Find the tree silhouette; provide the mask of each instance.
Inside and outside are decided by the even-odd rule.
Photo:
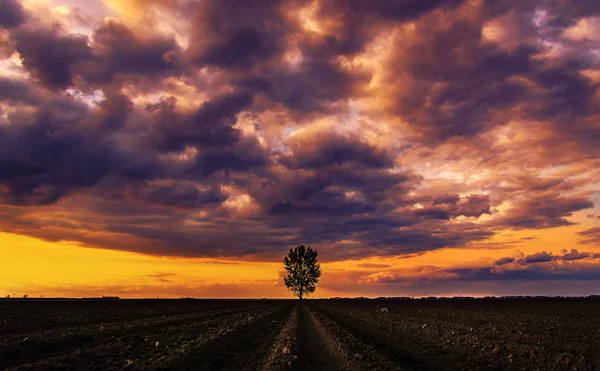
[[[284,278],[284,282],[287,288],[293,292],[301,301],[305,294],[310,294],[314,292],[317,284],[321,275],[321,269],[318,260],[318,253],[309,246],[299,245],[297,247],[291,248],[283,261],[286,274]]]

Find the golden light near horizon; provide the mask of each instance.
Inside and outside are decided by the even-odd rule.
[[[95,297],[106,295],[120,294],[126,297],[154,297],[158,294],[162,297],[202,296],[203,290],[207,290],[214,296],[214,288],[223,285],[258,286],[266,292],[262,295],[281,295],[285,290],[278,290],[275,284],[278,279],[278,272],[281,268],[279,263],[234,261],[221,259],[158,257],[120,251],[82,247],[72,243],[62,242],[47,242],[14,234],[0,233],[0,239],[3,243],[0,255],[2,264],[0,267],[3,275],[0,279],[0,291],[8,294],[17,293],[21,296],[26,293],[31,297],[43,295],[47,297],[56,296],[77,297],[86,296]],[[222,294],[227,298],[227,291]]]

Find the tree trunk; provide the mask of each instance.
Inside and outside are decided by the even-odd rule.
[[[301,290],[299,294],[299,299],[302,300],[303,294]]]

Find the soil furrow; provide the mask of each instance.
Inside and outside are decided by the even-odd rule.
[[[68,370],[88,369],[95,370],[108,370],[119,369],[128,364],[133,365],[137,369],[156,368],[156,364],[163,364],[173,357],[177,357],[183,353],[190,347],[212,340],[215,334],[219,335],[227,330],[247,321],[251,321],[267,313],[274,311],[281,306],[272,306],[268,308],[255,309],[251,311],[243,311],[222,316],[215,315],[203,321],[188,323],[147,334],[135,332],[126,336],[110,338],[110,341],[76,350],[17,367],[16,370],[53,370],[57,369]]]
[[[309,315],[317,325],[317,330],[326,339],[329,344],[329,348],[334,350],[338,354],[337,358],[342,370],[413,370],[403,362],[399,362],[394,356],[390,357],[389,351],[377,348],[370,342],[363,339],[347,329],[344,325],[334,321],[327,316],[314,309],[309,307]]]
[[[43,304],[50,305],[58,304],[53,302],[47,303],[41,303],[25,311],[16,312],[4,302],[0,310],[0,333],[6,337],[17,331],[22,334],[31,331],[37,331],[41,328],[46,328],[54,330],[73,328],[83,325],[91,325],[95,324],[102,325],[127,321],[133,317],[137,320],[169,316],[190,315],[201,311],[220,310],[250,305],[252,302],[242,301],[232,301],[218,300],[198,303],[194,301],[190,302],[177,303],[173,301],[166,301],[140,300],[130,307],[131,303],[112,302],[100,302],[88,301],[76,302],[67,307],[52,309],[39,306]],[[105,307],[111,304],[115,307]]]
[[[239,309],[256,307],[256,304],[242,304],[238,305],[233,305],[220,308],[197,308],[195,311],[187,313],[157,314],[150,316],[144,316],[130,315],[118,321],[99,321],[96,319],[90,319],[82,325],[69,327],[65,326],[53,327],[50,330],[40,331],[38,327],[35,332],[29,332],[21,328],[18,334],[4,335],[2,340],[0,340],[0,354],[5,347],[11,347],[10,343],[15,341],[19,342],[26,337],[33,341],[37,338],[43,339],[52,337],[59,333],[61,338],[65,338],[75,336],[79,333],[87,334],[109,332],[114,329],[124,328],[122,327],[132,328],[165,322],[174,321],[189,321],[215,313],[221,313],[229,311],[233,312]]]
[[[241,326],[233,328],[226,332],[222,336],[218,336],[200,347],[192,349],[181,356],[168,362],[161,370],[233,370],[237,371],[244,370],[255,370],[260,368],[273,343],[284,326],[287,318],[291,314],[294,304],[287,304],[279,309],[263,316],[258,320],[251,321]]]
[[[176,331],[178,326],[184,325],[189,326],[215,320],[215,318],[226,318],[257,310],[257,308],[269,308],[264,306],[249,305],[251,306],[226,311],[205,313],[192,317],[168,319],[154,323],[142,323],[136,326],[132,325],[114,328],[106,331],[92,331],[84,334],[80,333],[66,338],[45,338],[39,341],[32,341],[19,346],[0,350],[0,358],[4,367],[10,367],[43,360],[54,357],[59,357],[67,353],[73,353],[81,359],[81,353],[85,354],[87,349],[101,347],[108,343],[124,344],[131,343],[136,343],[135,339],[143,339],[148,335],[165,332]]]
[[[281,331],[275,340],[267,358],[265,364],[262,368],[263,371],[292,370],[296,369],[299,350],[298,328],[299,324],[299,305],[296,305]]]
[[[316,305],[314,307],[319,315],[328,320],[336,324],[340,331],[347,333],[349,339],[354,339],[357,343],[368,344],[367,349],[370,349],[370,357],[375,359],[375,363],[379,362],[382,363],[379,367],[383,369],[402,369],[419,371],[438,370],[452,370],[443,362],[430,357],[426,358],[416,354],[411,353],[406,343],[403,343],[403,339],[398,337],[390,336],[376,328],[367,325],[359,319],[343,315]],[[358,358],[363,359],[365,354],[358,353]]]
[[[600,320],[597,314],[600,307],[600,300],[502,300],[396,300],[392,299],[342,300],[288,301],[122,300],[110,302],[83,301],[61,302],[0,301],[0,322],[6,321],[15,331],[0,334],[0,370],[107,370],[111,371],[162,370],[265,370],[347,370],[351,371],[374,370],[530,370],[535,371],[600,370]],[[79,326],[68,325],[74,322],[83,323]],[[42,325],[50,317],[54,321]],[[21,320],[23,327],[15,326]]]
[[[323,333],[322,329],[317,326],[316,322],[309,312],[305,304],[300,304],[300,310],[298,331],[299,341],[299,348],[298,370],[341,370],[339,361],[341,357],[336,357],[336,350],[331,347]]]

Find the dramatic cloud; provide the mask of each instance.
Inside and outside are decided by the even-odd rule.
[[[589,229],[577,233],[581,236],[581,238],[580,243],[587,244],[599,244],[600,242],[600,227],[596,227]]]
[[[525,256],[523,259],[519,260],[519,263],[524,264],[539,263],[548,262],[554,260],[556,257],[551,254],[544,251],[533,254]]]
[[[18,0],[0,0],[0,7],[2,10],[0,13],[0,28],[8,29],[17,27],[24,22],[25,18],[25,14],[24,10],[22,6]]]
[[[594,260],[600,258],[600,254],[593,254],[586,252],[579,253],[575,248],[570,253],[566,253],[561,256],[557,256],[543,251],[526,256],[522,259],[508,257],[497,260],[491,266],[448,268],[433,266],[424,266],[392,271],[384,271],[361,276],[357,279],[359,283],[373,283],[386,284],[394,283],[444,281],[450,282],[461,281],[467,282],[474,281],[516,280],[535,281],[594,281],[600,279],[600,263]],[[577,262],[573,260],[582,260],[587,259],[588,261]]]
[[[407,278],[473,280],[598,279],[597,252],[600,242],[597,224],[600,170],[600,48],[597,42],[600,8],[594,1],[465,1],[235,0],[106,2],[103,7],[92,7],[84,0],[54,4],[0,0],[0,224],[3,231],[55,241],[162,256],[277,260],[292,244],[312,243],[326,262],[368,258],[418,257],[452,249],[505,249],[490,258],[491,266],[445,266],[405,272],[386,262],[363,263],[357,267],[370,271],[361,282],[395,282]],[[547,236],[554,233],[571,242],[554,249],[537,246],[531,231]],[[158,272],[149,278],[166,283],[173,277]],[[584,253],[570,247],[579,243],[590,247]],[[516,247],[523,255],[510,256]]]
[[[431,219],[448,219],[459,216],[472,217],[478,217],[484,214],[491,214],[490,209],[490,200],[488,196],[474,194],[465,198],[464,202],[459,203],[460,197],[456,196],[456,198],[449,196],[436,197],[433,202],[431,207],[427,207],[416,210],[416,214],[419,216]]]
[[[98,28],[93,35],[93,59],[83,67],[81,72],[88,81],[101,84],[111,82],[119,74],[127,74],[152,78],[180,74],[180,61],[182,52],[173,37],[166,37],[149,35],[144,37],[139,37],[125,25],[114,21],[107,21]]]
[[[585,259],[591,257],[596,257],[597,254],[592,254],[588,252],[580,252],[576,249],[571,249],[570,253],[566,250],[562,250],[563,254],[560,258],[563,260],[578,260]]]
[[[16,52],[18,52],[24,67],[31,72],[34,77],[50,88],[63,89],[69,87],[73,82],[77,69],[81,67],[84,62],[92,58],[92,51],[88,44],[87,37],[78,35],[62,34],[58,26],[53,28],[17,29],[12,34],[12,38]]]
[[[0,101],[15,105],[21,104],[34,105],[41,103],[41,93],[27,81],[23,80],[11,79],[2,77],[0,80]]]
[[[507,211],[504,223],[508,226],[516,229],[533,228],[550,228],[572,224],[566,218],[576,211],[588,209],[594,206],[593,202],[585,198],[573,198],[569,199],[558,196],[548,195],[535,199],[528,199],[522,201]]]

